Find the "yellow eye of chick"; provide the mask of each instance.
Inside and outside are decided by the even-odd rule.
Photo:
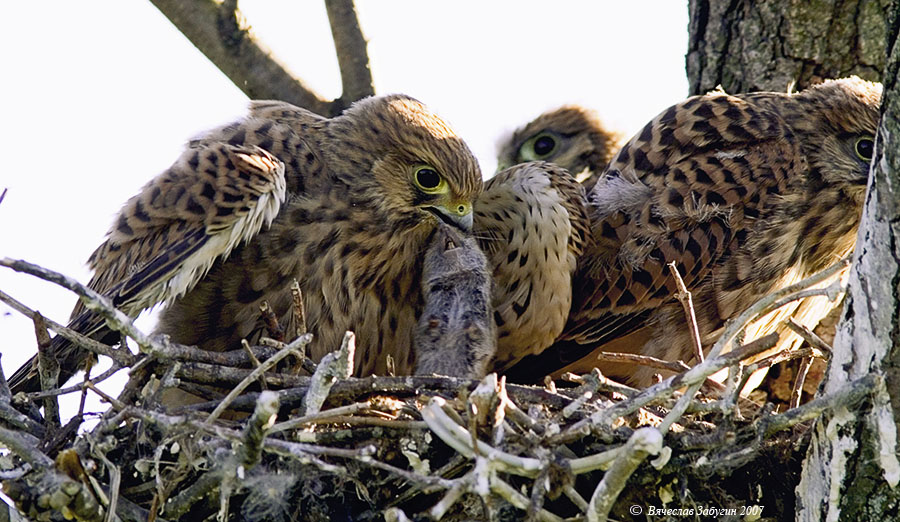
[[[417,186],[424,191],[430,193],[440,192],[445,187],[446,183],[442,176],[435,170],[428,166],[423,166],[416,169],[414,179]]]

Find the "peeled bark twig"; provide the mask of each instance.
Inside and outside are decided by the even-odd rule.
[[[695,357],[697,361],[703,363],[704,357],[696,316],[693,305],[691,292],[689,292],[678,270],[675,261],[668,263],[670,271],[675,279],[678,292],[674,295],[682,305],[684,309],[687,323],[690,331],[690,335]]]

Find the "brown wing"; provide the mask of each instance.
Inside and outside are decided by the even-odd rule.
[[[108,238],[88,259],[94,274],[88,286],[109,298],[114,305],[130,315],[136,315],[142,310],[182,295],[197,283],[216,260],[225,257],[238,244],[248,240],[275,218],[285,197],[284,165],[262,148],[213,143],[188,149],[174,165],[142,188],[141,192],[126,203],[108,234]],[[73,311],[69,327],[85,335],[106,338],[109,333],[102,318],[87,310],[79,300]],[[72,347],[64,338],[57,336],[50,348],[61,360],[61,381],[75,373],[87,355]],[[33,359],[16,371],[9,381],[14,391],[32,391],[37,389],[36,363]]]
[[[572,311],[558,345],[546,352],[547,361],[521,361],[519,376],[541,369],[544,373],[581,357],[596,347],[640,330],[651,311],[674,298],[675,283],[666,264],[674,261],[689,290],[714,276],[717,267],[743,244],[754,222],[778,197],[792,177],[806,169],[805,159],[790,129],[776,113],[754,105],[741,98],[720,93],[691,98],[662,112],[619,151],[589,196],[593,242],[585,252],[576,279]]]

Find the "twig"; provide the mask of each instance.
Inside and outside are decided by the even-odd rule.
[[[616,459],[594,491],[586,515],[587,522],[602,522],[607,520],[609,512],[625,485],[628,479],[642,462],[650,455],[657,455],[663,447],[663,435],[657,428],[645,427],[635,431],[629,439]]]
[[[826,411],[839,406],[844,406],[850,409],[868,396],[879,386],[884,382],[882,376],[875,374],[869,375],[847,384],[837,392],[814,399],[803,405],[780,414],[766,416],[758,420],[758,439],[764,439],[779,431],[783,430],[802,422],[814,419]]]
[[[836,299],[842,292],[840,280],[836,280],[833,284],[824,289],[804,290],[834,276],[849,265],[851,257],[848,255],[836,264],[793,285],[783,288],[764,297],[733,319],[728,321],[723,332],[709,351],[709,357],[717,357],[728,343],[751,322],[762,316],[791,302],[809,297],[825,295],[831,300]],[[660,425],[660,430],[665,430],[681,416],[696,393],[702,383],[698,382],[689,386],[687,391],[679,400]]]
[[[570,427],[569,429],[578,429],[581,423],[604,426],[609,425],[617,418],[632,413],[645,405],[657,400],[686,385],[695,385],[699,388],[707,377],[742,360],[753,356],[772,347],[777,339],[777,334],[773,333],[728,353],[714,357],[708,357],[704,362],[697,365],[687,372],[673,376],[642,391],[634,397],[594,414]],[[684,401],[685,408],[689,401]]]
[[[795,408],[800,405],[800,403],[802,396],[804,383],[813,360],[811,357],[804,357],[801,361],[792,390],[789,406],[791,408]]]
[[[340,379],[345,379],[353,374],[353,366],[355,355],[355,336],[354,332],[346,331],[338,351],[326,354],[320,362],[310,381],[310,386],[304,399],[304,414],[309,415],[317,413],[326,399],[333,384]]]
[[[829,356],[833,351],[832,347],[807,327],[797,322],[793,318],[789,318],[785,323],[787,327],[799,335],[808,343],[812,346],[817,348]]]
[[[470,459],[474,458],[476,454],[471,437],[467,430],[452,420],[444,410],[447,401],[440,397],[433,397],[422,411],[422,417],[434,433],[457,452]],[[497,449],[479,440],[475,441],[480,455],[490,455],[492,460],[502,471],[532,478],[536,476],[543,467],[540,461],[532,458],[515,456]]]
[[[367,43],[359,25],[358,17],[352,0],[325,0],[325,5],[330,25],[342,81],[342,100],[349,103],[374,94],[374,87],[367,52]]]
[[[30,435],[0,427],[0,442],[5,447],[20,457],[28,463],[34,468],[49,468],[53,466],[53,460],[39,450],[38,449],[41,441]]]
[[[837,287],[813,291],[803,291],[830,278],[849,266],[851,257],[847,256],[832,266],[797,283],[781,289],[762,298],[735,318],[727,322],[725,329],[722,334],[710,350],[709,356],[713,357],[719,354],[722,350],[745,325],[762,316],[788,303],[808,297],[826,295],[833,300],[841,293],[839,282]]]
[[[241,339],[241,346],[244,351],[247,355],[251,362],[253,368],[259,368],[261,364],[259,360],[255,355],[246,339]],[[259,382],[262,390],[264,391],[268,389],[268,387],[264,377],[262,375],[258,382]]]
[[[529,506],[529,499],[520,493],[514,488],[504,481],[492,473],[489,480],[491,491],[502,497],[514,506],[522,510],[527,510]],[[544,509],[539,509],[536,514],[539,520],[546,522],[563,522],[562,518]]]
[[[29,434],[38,437],[43,437],[45,433],[45,427],[31,418],[12,407],[9,402],[0,401],[0,420],[12,427],[18,430],[24,430]]]
[[[670,271],[675,279],[678,290],[675,296],[681,303],[684,309],[686,318],[688,325],[695,357],[697,361],[703,363],[704,357],[696,317],[692,301],[692,294],[688,290],[678,270],[675,261],[668,263]]]
[[[636,354],[616,352],[601,352],[596,355],[598,360],[606,362],[614,362],[635,364],[679,373],[690,369],[690,367],[682,361],[666,361],[652,356]]]
[[[251,99],[272,99],[286,101],[325,116],[336,115],[347,106],[340,101],[329,102],[315,92],[277,60],[272,53],[243,23],[244,16],[236,9],[229,10],[227,6],[220,6],[215,0],[197,0],[189,2],[178,0],[150,0],[154,5],[218,68],[243,92]]]
[[[26,393],[25,396],[30,399],[40,399],[49,396],[59,396],[77,392],[81,392],[85,389],[85,385],[83,382],[66,388],[60,388],[38,392]],[[95,384],[103,381],[110,377],[119,371],[123,369],[123,367],[114,362],[112,367],[106,371],[90,379],[91,382]]]
[[[236,385],[215,409],[210,413],[205,422],[211,424],[225,411],[233,400],[247,387],[265,373],[269,368],[273,367],[281,360],[289,355],[294,354],[299,346],[308,344],[312,340],[312,336],[308,334],[298,338],[292,342],[282,350],[272,357],[268,359],[248,374],[241,382]]]
[[[277,341],[285,342],[285,335],[284,328],[279,323],[276,315],[269,305],[268,301],[263,301],[259,306],[261,320],[265,326],[269,337]]]
[[[26,273],[56,284],[72,291],[78,295],[85,307],[103,317],[111,328],[122,333],[135,340],[142,350],[154,352],[160,351],[156,342],[148,336],[136,328],[131,318],[111,305],[108,298],[81,284],[69,277],[22,260],[14,260],[7,258],[1,258],[0,264],[16,271]]]
[[[58,385],[60,369],[59,362],[49,351],[51,340],[43,317],[37,310],[32,317],[37,341],[38,355],[38,369],[42,390],[55,389]],[[46,426],[56,428],[61,426],[59,406],[56,396],[43,397],[42,403],[44,408],[44,421]]]
[[[44,320],[47,327],[79,347],[86,349],[93,353],[106,356],[111,358],[124,366],[129,366],[134,363],[135,357],[127,349],[121,350],[113,348],[81,334],[67,327],[53,321],[45,317]],[[0,290],[0,300],[8,305],[12,308],[28,318],[33,318],[36,311],[32,310],[14,298]]]
[[[327,421],[335,417],[340,417],[350,415],[375,408],[377,405],[384,404],[385,399],[372,399],[322,411],[281,422],[273,426],[271,430],[273,433],[298,428],[304,425],[319,422]],[[396,404],[394,409],[400,409],[400,404]]]
[[[11,391],[10,389],[1,364],[0,365],[0,403],[10,404],[9,403],[12,397]],[[0,359],[2,359],[2,353],[0,353]]]
[[[259,463],[262,453],[262,449],[265,438],[275,423],[279,408],[279,399],[276,393],[265,391],[258,396],[257,405],[243,432],[243,441],[239,450],[239,463],[246,469],[250,469]]]
[[[293,304],[294,323],[296,327],[295,335],[299,336],[307,333],[307,329],[305,307],[302,292],[298,282],[295,278],[291,285],[291,292]]]

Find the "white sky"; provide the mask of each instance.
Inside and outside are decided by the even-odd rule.
[[[248,100],[146,0],[7,1],[0,40],[0,150],[0,189],[10,189],[0,207],[0,257],[23,258],[87,282],[86,259],[101,241],[120,206],[146,182],[172,163],[189,137],[240,116]],[[683,63],[687,44],[687,2],[670,0],[597,1],[457,0],[452,2],[357,0],[362,28],[369,41],[371,64],[377,93],[403,92],[418,98],[450,122],[477,155],[487,176],[494,171],[496,139],[544,111],[565,103],[580,103],[598,110],[610,126],[632,134],[657,113],[688,95]],[[256,33],[289,68],[330,99],[340,95],[340,83],[325,10],[320,0],[242,0],[240,6]],[[0,289],[64,324],[75,301],[72,294],[35,279],[0,268]],[[36,350],[32,323],[0,303],[0,350],[4,372],[9,375]]]

